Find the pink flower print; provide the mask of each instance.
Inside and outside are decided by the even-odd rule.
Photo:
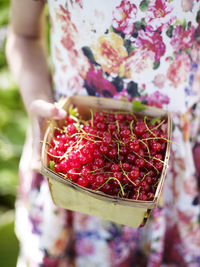
[[[129,35],[133,33],[135,27],[134,24],[136,17],[137,12],[137,8],[135,4],[131,4],[130,1],[126,0],[122,0],[121,4],[118,6],[116,8],[113,13],[113,27],[117,30],[127,35]]]
[[[135,240],[138,236],[138,233],[134,231],[133,230],[132,228],[125,226],[122,228],[122,233],[123,241],[125,242],[129,242],[135,238]],[[135,243],[135,242],[131,242],[130,246],[131,244],[134,248],[136,244]]]
[[[73,50],[73,49],[75,45],[74,41],[71,39],[70,39],[68,35],[65,35],[61,40],[62,45],[68,50],[70,51]]]
[[[63,228],[60,233],[54,241],[54,242],[50,248],[49,249],[50,254],[55,256],[60,255],[64,252],[69,244],[70,240],[70,232],[71,230]]]
[[[78,94],[81,92],[84,85],[84,81],[79,74],[76,74],[74,75],[67,80],[66,84],[66,88],[67,88],[72,91],[72,90]]]
[[[189,56],[186,54],[178,54],[175,59],[171,64],[167,72],[167,77],[172,83],[175,88],[176,88],[182,83],[183,83],[187,76],[191,68],[191,64]]]
[[[77,38],[78,38],[76,25],[71,22],[71,15],[61,4],[60,7],[59,11],[57,11],[56,15],[59,21],[61,21],[61,27],[63,34],[61,39],[61,43],[66,50],[70,64],[71,67],[74,67],[80,76],[84,78],[90,66],[87,58],[86,58],[81,50],[77,50],[75,46]],[[76,1],[77,4],[79,4],[79,1]],[[63,68],[66,69],[66,66]],[[75,83],[78,85],[78,82]]]
[[[76,245],[76,250],[78,254],[78,255],[82,255],[87,256],[85,255],[90,255],[94,254],[95,250],[94,244],[93,244],[92,240],[88,239],[89,240],[85,239],[80,239],[82,240],[77,240]]]
[[[61,5],[60,4],[60,9],[56,11],[56,16],[57,20],[61,22],[61,28],[63,32],[63,36],[61,40],[61,42],[66,49],[69,50],[73,50],[74,44],[75,46],[75,41],[77,37],[77,29],[75,25],[71,21],[71,16],[70,12]]]
[[[72,0],[72,2],[71,0],[72,4],[76,4],[80,6],[82,9],[83,7],[83,5],[82,0]]]
[[[146,49],[142,49],[138,48],[139,49],[135,49],[125,62],[124,67],[124,75],[128,78],[132,78],[134,79],[136,75],[140,73],[146,69],[151,68],[152,68],[154,60],[154,53],[151,51]]]
[[[160,91],[156,91],[150,95],[146,96],[146,98],[145,98],[147,101],[148,105],[153,106],[160,108],[162,108],[162,107],[165,103],[166,105],[169,104],[170,100],[168,96],[159,92]]]
[[[194,42],[195,28],[196,27],[192,26],[187,30],[184,30],[182,26],[183,25],[177,25],[173,31],[173,35],[170,43],[171,43],[172,46],[175,52],[177,53],[181,50],[183,50],[183,51],[189,48],[191,48]]]
[[[43,258],[43,262],[44,266],[55,267],[59,265],[59,259],[51,257],[45,256]]]
[[[171,16],[171,11],[172,13],[173,8],[171,3],[164,0],[154,0],[149,3],[147,12],[145,18],[146,16],[145,21],[149,24],[155,29],[153,30],[158,30],[162,31],[164,26],[165,29],[167,29],[169,24],[172,24],[175,19],[176,19],[175,16]]]
[[[154,85],[159,88],[160,88],[160,89],[164,87],[164,82],[165,84],[166,79],[165,75],[161,74],[157,74],[154,79]]]
[[[154,54],[154,58],[155,62],[159,62],[161,57],[164,55],[166,48],[166,47],[163,41],[162,36],[158,33],[160,32],[154,32],[153,27],[149,26],[146,26],[145,31],[141,30],[138,31],[138,36],[136,42],[136,46],[152,51]]]
[[[100,70],[90,69],[87,74],[86,79],[86,88],[88,92],[89,95],[96,95],[96,94],[110,97],[114,96],[116,92],[116,88],[115,87],[112,83],[104,78],[102,70]]]
[[[190,55],[192,59],[192,61],[197,63],[200,62],[200,47],[198,43],[199,42],[194,42],[193,46],[190,52]]]

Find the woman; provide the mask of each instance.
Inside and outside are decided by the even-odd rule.
[[[29,0],[12,0],[11,11],[11,26],[7,43],[7,55],[10,66],[19,84],[20,91],[32,125],[32,130],[28,135],[20,165],[20,181],[19,194],[16,205],[16,230],[21,246],[21,252],[17,266],[79,266],[83,267],[106,266],[200,266],[200,231],[197,175],[192,154],[192,149],[197,140],[199,128],[200,56],[200,5],[198,0],[142,0],[135,1],[129,0],[92,0],[48,0],[51,28],[51,50],[53,86],[52,86],[45,48],[44,37],[43,17],[44,2]],[[56,107],[52,91],[54,87],[56,100],[62,95],[81,94],[120,98],[125,98],[131,101],[136,97],[147,104],[170,110],[173,115],[173,138],[179,145],[172,145],[171,160],[164,188],[164,204],[153,211],[150,222],[144,228],[138,229],[118,225],[79,213],[66,211],[54,206],[50,197],[47,182],[38,172],[40,165],[40,144],[43,118],[63,119],[66,115],[65,111]]]

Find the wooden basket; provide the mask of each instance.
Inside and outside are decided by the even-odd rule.
[[[161,192],[166,174],[170,151],[170,142],[167,142],[166,155],[165,154],[164,164],[159,183],[156,190],[154,200],[150,201],[132,200],[110,196],[100,192],[96,192],[86,188],[84,188],[66,179],[48,168],[48,159],[46,151],[48,150],[48,144],[53,136],[53,127],[48,127],[45,134],[42,150],[42,164],[41,173],[47,178],[51,195],[54,203],[58,206],[66,209],[75,211],[98,217],[117,223],[134,227],[135,228],[145,224],[151,212],[151,210],[157,206],[159,197]],[[78,109],[79,114],[84,118],[89,118],[91,109],[95,111],[108,110],[117,110],[133,112],[132,103],[125,101],[104,98],[85,96],[71,96],[73,97],[63,98],[59,101],[58,106],[68,111],[70,104],[74,104]],[[147,106],[145,110],[138,112],[134,112],[137,114],[145,115],[153,117],[166,116],[168,119],[168,127],[167,129],[168,139],[171,140],[172,130],[172,120],[170,114],[166,111],[156,108]],[[61,126],[62,121],[57,122],[53,120],[54,126]]]

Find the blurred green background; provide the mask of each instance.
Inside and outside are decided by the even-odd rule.
[[[0,267],[12,267],[16,266],[16,262],[19,249],[19,245],[16,237],[14,233],[15,202],[18,182],[18,165],[25,137],[25,132],[28,122],[28,121],[19,93],[18,88],[12,76],[9,71],[6,61],[5,54],[5,43],[9,20],[9,0],[0,0]]]

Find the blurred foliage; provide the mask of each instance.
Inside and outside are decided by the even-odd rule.
[[[7,25],[9,21],[9,5],[10,1],[8,0],[0,0],[0,26],[5,25]]]
[[[17,239],[15,235],[14,234],[14,215],[13,211],[7,211],[9,212],[5,212],[2,216],[1,212],[0,227],[0,237],[1,235],[0,242],[0,248],[1,250],[0,255],[0,259],[1,267],[14,267],[16,266],[17,256],[19,251],[19,247]]]
[[[22,150],[28,121],[21,98],[19,92],[18,88],[9,70],[7,65],[5,53],[5,49],[6,35],[8,26],[9,18],[9,5],[10,1],[6,0],[0,0],[0,209],[6,207],[10,208],[14,208],[14,204],[15,200],[17,187],[18,183],[18,168],[20,157]],[[49,37],[50,33],[49,28],[49,21],[46,28],[46,35],[49,45]],[[48,17],[48,10],[46,5],[45,12],[45,16]]]
[[[18,167],[24,141],[25,137],[25,131],[28,122],[20,96],[18,88],[11,75],[8,68],[5,55],[5,44],[9,18],[9,5],[10,1],[6,0],[0,0],[0,238],[0,267],[12,267],[16,266],[16,261],[18,253],[18,242],[14,233],[14,206],[18,183]]]
[[[14,202],[15,200],[18,182],[18,169],[19,161],[25,137],[25,130],[27,126],[27,116],[26,116],[17,85],[14,81],[12,76],[9,71],[6,60],[5,51],[5,47],[6,35],[8,26],[9,18],[9,0],[0,0],[0,209],[7,209],[14,208]]]
[[[0,207],[3,201],[4,205],[7,203],[3,200],[4,196],[7,200],[8,199],[7,195],[11,195],[12,202],[13,203],[9,202],[9,208],[12,206],[14,209],[14,202],[16,193],[16,189],[18,182],[18,166],[21,152],[25,137],[25,130],[27,126],[27,118],[23,106],[19,93],[18,89],[11,76],[7,66],[5,65],[0,68],[0,129],[0,190]]]
[[[18,88],[10,72],[6,61],[5,50],[6,37],[9,20],[9,10],[10,0],[0,0],[0,238],[0,267],[12,267],[16,266],[16,260],[18,253],[18,242],[14,233],[14,211],[18,182],[18,170],[19,162],[23,147],[28,120],[19,92]],[[46,36],[48,41],[50,33],[49,28],[49,24],[47,24]],[[48,10],[46,7],[45,11],[45,15],[48,16]]]

